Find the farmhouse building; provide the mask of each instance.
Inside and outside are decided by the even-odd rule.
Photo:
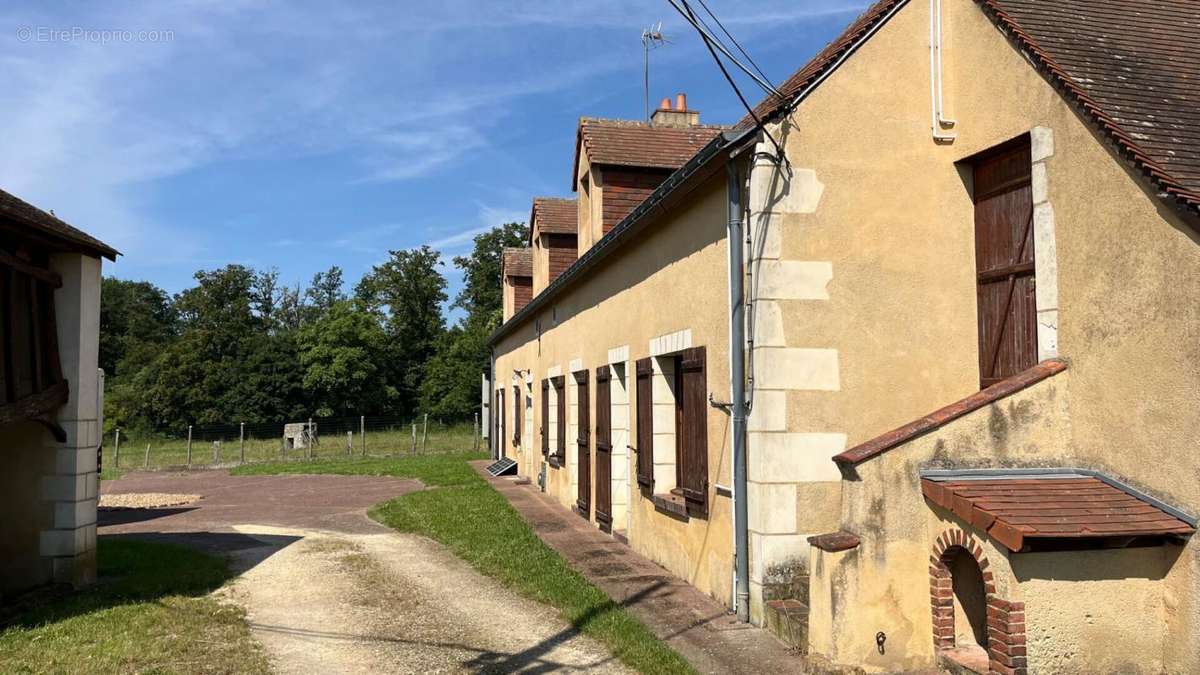
[[[562,504],[758,624],[767,624],[807,653],[877,672],[927,668],[947,659],[979,672],[1200,672],[1200,546],[1193,537],[1200,496],[1200,117],[1195,88],[1200,76],[1200,17],[1190,3],[1101,0],[882,0],[871,7],[749,115],[731,128],[703,126],[685,101],[665,101],[650,123],[582,119],[572,170],[576,229],[534,202],[529,253],[505,252],[505,320],[492,337],[493,450]]]
[[[0,476],[0,600],[48,583],[90,584],[96,576],[97,453],[101,442],[103,377],[97,367],[102,257],[115,260],[116,250],[6,192],[0,191],[0,388],[0,451],[5,461]]]

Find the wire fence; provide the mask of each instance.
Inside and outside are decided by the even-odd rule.
[[[424,415],[415,418],[357,416],[349,417],[315,418],[292,422],[197,425],[175,430],[140,432],[116,429],[105,440],[101,461],[103,469],[168,469],[228,467],[246,463],[310,461],[320,459],[396,456],[410,454],[431,454],[476,451],[486,447],[478,423],[445,423]]]

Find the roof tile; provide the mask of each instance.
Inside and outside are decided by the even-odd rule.
[[[677,169],[682,166],[718,134],[729,127],[702,125],[688,128],[654,127],[641,122],[584,117],[580,119],[578,131],[578,143],[587,152],[590,163],[636,167]]]
[[[502,268],[502,275],[507,276],[528,277],[532,276],[532,249],[525,247],[507,247],[503,249]]]

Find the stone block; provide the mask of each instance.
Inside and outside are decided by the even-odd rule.
[[[59,529],[72,529],[96,524],[97,514],[97,500],[93,498],[74,502],[54,502],[54,528]]]
[[[795,483],[760,483],[752,482],[747,484],[748,527],[750,531],[762,534],[793,534],[797,531],[796,512],[797,489]]]
[[[779,390],[762,390],[754,392],[752,409],[747,419],[748,430],[752,432],[757,431],[786,431],[787,392]]]
[[[798,433],[750,432],[749,437],[748,468],[748,480],[763,483],[779,483],[825,481],[840,481],[841,475],[832,457],[845,449],[847,435],[840,433]]]
[[[755,281],[755,297],[760,300],[764,299],[787,300],[829,300],[828,286],[833,274],[832,263],[827,261],[764,260],[756,267],[757,277]]]
[[[779,303],[771,300],[757,300],[754,304],[752,309],[753,319],[754,345],[764,347],[786,347],[786,341],[782,312]]]
[[[756,387],[762,389],[839,391],[841,386],[837,350],[820,348],[781,348],[766,347],[754,349],[754,371]]]

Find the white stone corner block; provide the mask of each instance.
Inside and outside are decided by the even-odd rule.
[[[828,285],[833,276],[832,263],[825,261],[763,261],[757,268],[758,275],[754,281],[756,296],[763,299],[792,300],[829,300]]]
[[[749,431],[775,431],[780,432],[786,430],[786,403],[787,395],[785,391],[772,390],[754,391],[753,402],[747,421]]]
[[[1032,128],[1030,133],[1031,139],[1031,162],[1038,162],[1050,157],[1054,154],[1054,148],[1053,131],[1049,127],[1038,127]]]
[[[748,459],[748,480],[761,483],[820,482],[841,480],[841,474],[831,457],[845,450],[847,437],[844,433],[775,433],[751,432],[749,436]]]
[[[781,257],[782,241],[782,223],[769,212],[752,213],[749,219],[752,234],[749,257],[753,261],[765,259],[777,259]]]
[[[578,372],[583,370],[584,368],[582,359],[578,358],[572,359],[569,363],[569,371],[572,373]]]
[[[1037,312],[1037,330],[1038,354],[1039,362],[1059,356],[1057,339],[1058,321],[1058,310],[1051,309]]]
[[[1032,200],[1033,204],[1042,204],[1047,202],[1049,198],[1048,191],[1048,182],[1046,166],[1045,162],[1034,162],[1031,168],[1031,184]]]
[[[810,214],[817,210],[825,187],[818,179],[815,170],[785,166],[759,161],[752,167],[749,203],[751,212],[763,212]]]
[[[832,391],[840,391],[840,381],[838,351],[834,349],[812,348],[761,348],[754,351],[754,372],[756,387],[762,389]]]
[[[547,371],[546,377],[549,378],[557,377],[562,375],[562,369],[561,365],[557,365],[550,367]]]
[[[797,534],[777,534],[773,535],[759,534],[750,532],[750,577],[753,582],[762,583],[765,575],[765,571],[773,565],[783,563],[795,559],[808,560],[810,555],[810,546],[807,542],[806,536]]]
[[[797,496],[797,488],[795,483],[778,483],[774,484],[756,483],[748,483],[747,487],[748,527],[750,531],[762,534],[795,534],[797,530],[796,508]]]
[[[778,302],[769,300],[757,300],[752,307],[754,345],[768,347],[785,347],[786,343],[782,313]]]

